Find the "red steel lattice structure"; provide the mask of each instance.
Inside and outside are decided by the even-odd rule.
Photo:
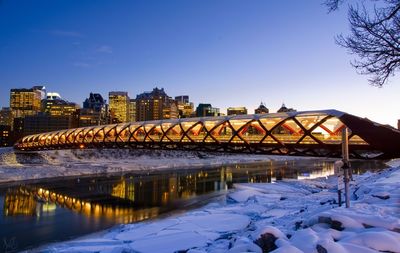
[[[340,157],[341,153],[341,131],[345,126],[350,130],[349,142],[352,157],[361,158],[387,158],[400,156],[400,131],[377,123],[335,110],[325,110],[323,111],[293,112],[284,113],[195,118],[173,119],[154,121],[136,122],[77,128],[32,135],[22,138],[14,147],[20,150],[35,150],[81,148],[147,148],[215,151],[261,153],[268,154]]]

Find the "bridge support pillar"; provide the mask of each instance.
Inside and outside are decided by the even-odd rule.
[[[348,144],[349,146],[348,139],[348,129],[347,127],[342,130],[342,156],[344,176],[345,200],[346,208],[350,208],[350,198],[349,181],[350,183],[349,174],[350,167],[349,156],[349,149]]]

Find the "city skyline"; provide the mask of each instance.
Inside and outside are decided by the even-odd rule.
[[[1,1],[0,6],[0,28],[4,36],[0,41],[0,106],[9,107],[9,92],[11,88],[29,88],[35,85],[44,85],[51,92],[58,92],[68,101],[77,102],[80,106],[90,92],[100,93],[106,98],[109,91],[122,90],[134,95],[150,90],[154,87],[163,87],[170,96],[189,95],[194,104],[209,103],[225,112],[230,106],[245,106],[251,114],[263,100],[272,113],[283,103],[300,111],[324,109],[337,109],[395,127],[400,116],[396,95],[400,93],[399,79],[394,76],[389,84],[380,89],[370,86],[366,76],[358,75],[348,62],[354,57],[334,43],[334,36],[341,33],[346,34],[348,29],[345,9],[330,15],[320,1],[301,3],[286,1],[275,3],[255,1],[250,4],[237,1],[220,1],[207,5],[198,2],[170,1],[166,3],[154,1],[152,6],[139,2],[122,1],[117,5],[105,2],[96,3],[96,10],[91,8],[95,5],[89,1],[78,4],[48,1],[34,2]]]

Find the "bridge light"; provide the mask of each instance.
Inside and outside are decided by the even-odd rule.
[[[85,145],[84,144],[80,144],[79,147],[80,149],[84,149],[85,147]]]

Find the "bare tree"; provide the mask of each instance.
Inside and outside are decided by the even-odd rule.
[[[400,0],[370,0],[371,6],[365,6],[366,0],[356,0],[349,4],[348,17],[350,25],[350,34],[346,36],[340,35],[336,37],[336,41],[339,45],[348,49],[350,53],[357,55],[358,59],[353,61],[352,64],[361,74],[366,74],[371,76],[369,82],[373,85],[381,87],[387,82],[389,77],[394,75],[400,68]],[[325,4],[330,12],[337,10],[343,4],[345,0],[326,0]]]

